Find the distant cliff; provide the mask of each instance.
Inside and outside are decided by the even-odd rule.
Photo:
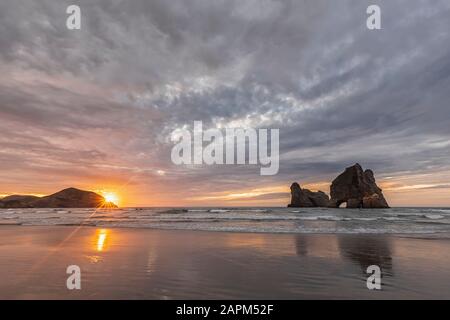
[[[104,207],[117,208],[115,204],[105,201],[105,198],[98,194],[90,191],[85,191],[74,188],[68,188],[48,196],[40,197],[25,195],[13,195],[0,199],[0,208],[89,208]]]
[[[390,208],[385,199],[381,189],[377,186],[373,172],[369,169],[364,171],[360,165],[358,163],[348,168],[335,179],[333,181],[330,187],[331,200],[323,191],[313,192],[307,189],[301,189],[299,184],[295,182],[291,186],[291,202],[287,207],[331,207],[338,208],[342,203],[346,203],[347,208]]]

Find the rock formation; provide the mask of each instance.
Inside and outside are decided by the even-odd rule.
[[[295,182],[291,186],[291,202],[287,207],[326,207],[337,208],[343,203],[347,203],[347,208],[390,208],[382,193],[382,191],[377,185],[372,170],[368,169],[364,171],[358,163],[349,167],[335,179],[333,181],[330,187],[331,200],[323,191],[313,192],[307,189],[302,189],[299,184]]]
[[[338,207],[345,202],[347,203],[347,208],[389,208],[380,188],[376,184],[373,172],[369,169],[364,171],[359,164],[352,165],[354,166],[349,167],[333,181],[330,188],[331,194],[330,207]]]
[[[68,188],[51,195],[42,197],[15,195],[6,197],[0,200],[0,208],[80,208],[103,207],[117,207],[115,204],[106,202],[105,198],[93,192],[80,190],[75,188]]]
[[[314,192],[307,189],[302,189],[298,183],[294,182],[290,187],[291,191],[291,202],[287,207],[327,207],[329,204],[329,197],[323,191]]]

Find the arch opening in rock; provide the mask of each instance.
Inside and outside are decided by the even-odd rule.
[[[347,208],[347,203],[346,201],[342,201],[338,203],[337,204],[337,208]]]

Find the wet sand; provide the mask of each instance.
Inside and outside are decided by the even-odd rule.
[[[0,299],[388,299],[405,298],[409,299],[450,298],[450,239],[425,239],[386,235],[263,234],[139,229],[105,229],[90,227],[78,228],[74,227],[0,226]],[[366,286],[366,267],[375,264],[382,268],[382,291],[368,290]],[[78,265],[81,269],[81,290],[67,290],[66,285],[66,268],[70,265]]]

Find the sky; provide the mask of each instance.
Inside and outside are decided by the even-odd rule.
[[[444,0],[348,1],[302,0],[143,0],[27,1],[1,0],[0,6],[0,197],[10,194],[49,194],[70,186],[93,191],[117,193],[121,206],[285,206],[289,201],[289,185],[296,180],[302,187],[329,192],[329,184],[343,169],[357,162],[371,169],[391,206],[450,206],[450,1]],[[280,169],[276,176],[260,176],[260,165],[174,165],[171,160],[171,132],[181,128],[192,128],[194,121],[202,121],[205,128],[259,128],[280,129]],[[381,7],[381,30],[368,30],[366,8],[371,3]],[[74,3],[81,7],[81,30],[68,30],[66,8]]]

